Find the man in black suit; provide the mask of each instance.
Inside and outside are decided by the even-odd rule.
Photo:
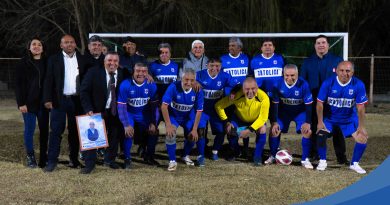
[[[110,52],[106,54],[104,61],[104,68],[96,66],[88,71],[81,86],[81,101],[84,111],[87,115],[91,115],[94,113],[101,113],[105,122],[108,133],[109,147],[106,151],[104,158],[104,164],[114,169],[118,169],[119,167],[115,162],[118,149],[118,143],[119,135],[124,134],[123,126],[119,120],[116,108],[117,104],[116,97],[119,92],[119,86],[123,79],[123,73],[122,69],[119,69],[119,57],[117,53],[113,52]],[[89,150],[83,152],[86,167],[82,169],[80,173],[85,174],[91,173],[95,166],[96,156],[96,150]],[[115,86],[115,92],[111,91],[111,86]]]
[[[69,167],[74,168],[81,166],[80,162],[78,161],[79,143],[75,116],[79,115],[82,111],[79,94],[80,83],[81,83],[84,74],[90,65],[89,60],[76,51],[76,43],[74,37],[66,33],[61,39],[60,46],[62,50],[61,52],[50,57],[48,61],[48,65],[44,85],[43,98],[46,108],[51,109],[50,120],[50,131],[48,154],[48,163],[45,169],[46,172],[52,172],[57,166],[62,136],[61,136],[65,129],[66,123],[66,118],[68,121],[68,141],[70,153],[69,156],[70,160]]]

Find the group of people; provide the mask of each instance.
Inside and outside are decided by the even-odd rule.
[[[205,149],[207,142],[208,123],[214,136],[211,159],[217,161],[220,157],[219,152],[227,135],[230,150],[227,160],[248,156],[249,137],[255,135],[256,139],[253,160],[255,166],[275,164],[275,156],[280,146],[281,133],[287,133],[291,121],[296,122],[296,132],[302,135],[302,156],[301,163],[304,168],[313,169],[312,160],[320,160],[315,169],[323,171],[327,168],[326,155],[326,139],[332,136],[338,163],[348,165],[350,169],[362,174],[367,172],[358,163],[365,150],[368,136],[364,126],[365,112],[364,104],[368,102],[364,84],[354,76],[354,64],[330,53],[328,39],[323,35],[316,37],[314,47],[316,52],[305,60],[300,70],[293,64],[285,64],[283,57],[275,52],[275,42],[271,39],[266,39],[262,42],[260,54],[251,58],[242,52],[243,44],[238,37],[229,38],[229,53],[218,57],[206,57],[204,43],[200,40],[193,41],[190,50],[181,67],[171,59],[172,47],[167,43],[158,44],[159,58],[149,64],[144,56],[138,52],[136,40],[130,37],[126,38],[123,44],[124,54],[109,51],[104,55],[102,51],[103,41],[99,36],[92,36],[89,40],[87,54],[83,55],[76,51],[75,37],[67,34],[61,38],[61,52],[46,58],[43,42],[38,38],[34,38],[28,43],[26,55],[17,66],[16,98],[18,107],[24,117],[24,140],[27,156],[27,167],[43,167],[45,172],[52,172],[57,167],[62,136],[67,123],[69,151],[69,167],[74,168],[82,167],[79,158],[79,143],[75,116],[88,114],[101,113],[106,125],[109,146],[104,152],[104,165],[113,169],[121,168],[116,162],[119,146],[124,153],[124,169],[131,169],[131,150],[133,143],[138,144],[138,150],[142,151],[145,163],[152,165],[160,165],[155,159],[155,149],[159,135],[159,124],[164,120],[165,128],[165,142],[169,160],[168,171],[175,171],[177,167],[176,148],[177,130],[180,125],[184,131],[184,146],[181,161],[189,166],[196,165],[202,167],[206,164]],[[86,163],[79,173],[88,174],[94,170],[97,157],[97,150],[82,151],[82,157]],[[34,153],[33,138],[37,118],[40,131],[40,155],[38,165]],[[351,161],[347,161],[344,138],[352,137],[356,141]],[[269,138],[270,157],[263,161],[263,150],[267,140],[267,120],[270,121]],[[191,152],[196,143],[198,155],[195,162],[191,157]],[[243,147],[238,146],[240,137],[243,141]]]

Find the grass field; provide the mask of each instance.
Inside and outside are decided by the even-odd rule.
[[[289,204],[311,200],[323,197],[338,191],[366,176],[354,173],[345,166],[336,165],[334,153],[330,140],[328,140],[328,158],[329,168],[323,172],[303,169],[300,165],[298,155],[294,160],[293,165],[289,166],[271,165],[273,166],[254,167],[246,161],[228,162],[222,159],[216,162],[207,159],[205,168],[189,167],[181,163],[175,173],[166,172],[167,159],[163,141],[161,138],[157,150],[158,159],[163,166],[159,167],[152,167],[142,164],[140,158],[134,157],[133,169],[129,171],[121,170],[113,170],[100,166],[90,175],[86,176],[78,174],[78,170],[67,168],[65,164],[67,159],[66,134],[63,141],[60,160],[62,162],[54,172],[48,174],[39,169],[29,169],[24,166],[25,157],[21,116],[17,111],[13,101],[0,101],[0,108],[0,200],[1,204]],[[367,115],[367,128],[370,136],[366,152],[361,162],[362,167],[370,172],[378,166],[390,153],[390,130],[389,126],[390,114],[387,106],[383,105],[369,110],[371,113]],[[300,136],[289,134],[282,136],[281,147],[289,149],[294,154],[300,154]],[[347,139],[347,152],[350,159],[353,146],[352,139]],[[178,150],[182,149],[182,143],[178,143]],[[252,141],[251,147],[255,146]]]

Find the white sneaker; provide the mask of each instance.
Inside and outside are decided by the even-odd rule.
[[[319,160],[319,163],[316,169],[320,171],[324,171],[327,167],[327,163],[326,160]]]
[[[168,167],[168,171],[175,171],[177,167],[177,162],[175,161],[170,161]]]
[[[367,172],[361,167],[360,166],[358,162],[354,162],[352,163],[354,164],[350,165],[350,169],[355,171],[356,172],[360,174],[364,174]]]
[[[188,155],[184,157],[182,157],[182,159],[186,164],[186,165],[190,166],[194,166],[195,164],[190,158]]]
[[[275,158],[271,155],[264,163],[265,165],[269,165],[275,163],[276,162]]]
[[[306,161],[301,161],[301,164],[304,168],[309,169],[313,169],[313,166],[307,157],[305,160]]]

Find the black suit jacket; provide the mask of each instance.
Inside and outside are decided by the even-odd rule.
[[[65,67],[64,63],[64,59],[62,51],[60,53],[52,55],[49,59],[48,62],[46,75],[44,84],[43,97],[43,102],[52,102],[54,108],[59,107],[62,98],[64,87]],[[84,75],[89,67],[91,67],[91,61],[84,56],[77,52],[76,51],[77,62],[78,60],[79,78],[80,83],[81,85]]]
[[[95,113],[102,112],[103,114],[106,108],[106,104],[108,97],[108,88],[106,76],[106,72],[105,68],[98,66],[89,69],[82,82],[80,92],[81,102],[83,109],[85,113],[92,111]],[[118,97],[119,91],[119,87],[124,78],[123,77],[123,73],[122,69],[118,68],[117,75],[116,93]]]

